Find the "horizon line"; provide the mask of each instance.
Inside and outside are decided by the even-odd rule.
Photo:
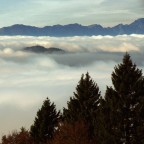
[[[48,27],[57,26],[62,26],[75,25],[73,24],[77,25],[76,24],[78,25],[87,27],[92,26],[99,25],[97,26],[102,26],[104,28],[110,28],[120,25],[120,24],[125,25],[129,25],[138,20],[143,19],[144,19],[144,18],[140,18],[136,19],[131,22],[126,24],[120,23],[117,24],[112,26],[103,26],[102,24],[94,23],[89,25],[85,25],[75,22],[76,23],[62,24],[56,24],[52,25],[38,26],[31,25],[25,24],[14,24],[6,26],[0,27],[0,29],[14,26],[18,25],[21,26],[19,25],[23,26],[27,26],[39,28],[44,28],[50,26]]]

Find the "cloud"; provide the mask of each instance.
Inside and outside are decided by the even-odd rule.
[[[125,35],[121,35],[119,36],[114,36],[116,37],[110,36],[90,36],[92,37],[85,36],[79,37],[81,36],[69,37],[63,37],[59,38],[53,37],[39,37],[17,36],[13,37],[7,36],[1,36],[0,39],[0,49],[5,51],[6,53],[6,50],[10,52],[10,48],[12,48],[14,50],[19,51],[23,48],[29,46],[37,45],[41,45],[48,48],[51,47],[58,47],[70,52],[87,52],[87,51],[91,52],[95,52],[100,50],[109,52],[114,50],[109,49],[115,47],[117,52],[131,51],[131,50],[135,51],[139,51],[139,49],[138,47],[141,47],[144,36],[142,35],[129,35],[131,36]],[[107,48],[104,47],[107,46]],[[125,50],[124,48],[125,46]]]
[[[104,96],[106,85],[112,85],[110,80],[113,69],[115,65],[121,61],[123,54],[127,51],[131,54],[134,61],[140,68],[144,69],[144,59],[143,61],[144,53],[143,46],[144,35],[120,35],[115,37],[111,36],[102,36],[64,37],[59,38],[53,37],[44,37],[8,36],[0,36],[0,105],[0,112],[3,113],[0,125],[1,128],[0,133],[7,133],[14,129],[18,129],[22,126],[26,126],[27,129],[32,124],[37,111],[41,107],[43,100],[48,96],[52,102],[53,100],[56,104],[58,109],[62,109],[66,104],[70,96],[72,96],[74,91],[77,84],[80,79],[82,73],[86,73],[88,70],[92,77],[98,84]],[[27,46],[32,46],[38,44],[47,47],[58,47],[70,52],[65,54],[50,54],[52,55],[44,54],[39,54],[29,53],[21,51],[21,49]],[[17,121],[17,116],[20,118]],[[10,124],[9,119],[12,119]]]

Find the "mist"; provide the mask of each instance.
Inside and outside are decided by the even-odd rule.
[[[125,52],[129,52],[133,60],[139,68],[144,70],[144,45],[143,43],[144,39],[144,35],[120,35],[115,37],[111,36],[90,36],[92,37],[85,36],[81,37],[77,36],[73,37],[64,37],[60,38],[54,37],[41,37],[19,36],[0,36],[0,105],[1,118],[0,129],[0,133],[3,134],[7,133],[13,130],[21,128],[23,126],[29,129],[30,125],[32,124],[37,111],[41,106],[46,97],[49,97],[51,101],[57,105],[57,109],[63,110],[61,109],[65,106],[71,95],[72,97],[76,86],[83,72],[84,73],[89,72],[91,77],[95,80],[98,85],[99,86],[103,96],[107,85],[110,86],[112,85],[111,80],[111,74],[114,68],[114,66],[121,62]],[[34,46],[39,45],[43,46],[47,48],[52,47],[60,48],[68,52],[64,54],[40,54],[25,52],[21,50],[25,47]]]

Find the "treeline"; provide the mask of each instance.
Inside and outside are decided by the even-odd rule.
[[[138,69],[135,63],[132,62],[130,55],[126,53],[123,58],[123,62],[114,67],[114,71],[112,73],[111,78],[113,86],[107,88],[104,96],[102,96],[98,86],[96,82],[90,77],[89,73],[82,75],[80,80],[73,95],[67,103],[67,108],[63,108],[63,112],[57,111],[55,104],[51,102],[48,98],[44,101],[42,107],[38,111],[36,116],[34,122],[29,131],[23,128],[18,132],[14,132],[8,135],[4,135],[2,138],[2,144],[144,144],[144,78],[142,74],[142,70]]]

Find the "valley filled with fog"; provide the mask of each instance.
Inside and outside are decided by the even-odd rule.
[[[56,104],[58,109],[62,109],[66,104],[70,96],[73,96],[73,93],[77,84],[80,79],[82,73],[86,73],[88,71],[90,75],[96,82],[100,88],[103,96],[107,85],[111,87],[111,74],[114,68],[114,66],[121,62],[124,53],[129,52],[131,56],[133,61],[137,64],[138,68],[144,69],[144,35],[119,35],[117,36],[95,36],[87,37],[89,36],[61,37],[43,37],[21,36],[0,36],[0,110],[1,114],[0,133],[3,134],[15,129],[18,129],[23,126],[27,128],[32,124],[37,111],[41,106],[43,101],[48,97]],[[59,48],[67,52],[63,54],[43,54],[26,52],[22,51],[23,48],[36,45],[44,46],[45,48],[54,47]],[[11,119],[11,122],[8,120]]]

